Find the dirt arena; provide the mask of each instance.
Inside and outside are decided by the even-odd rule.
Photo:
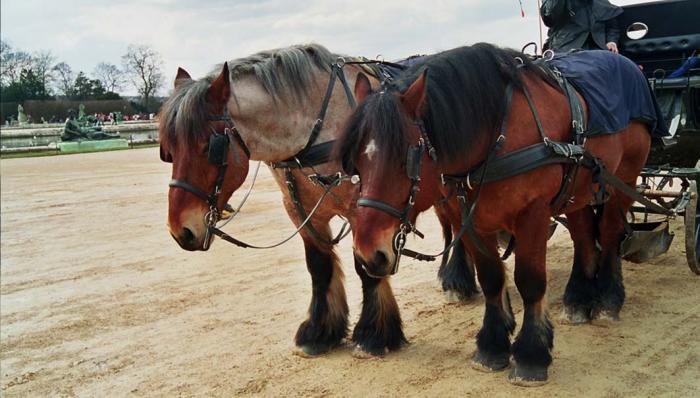
[[[686,267],[681,221],[672,224],[677,236],[670,252],[647,264],[623,264],[628,297],[619,322],[602,322],[574,327],[559,322],[561,296],[569,273],[573,253],[567,231],[560,229],[550,242],[548,259],[550,311],[555,321],[554,361],[547,386],[531,389],[509,385],[505,373],[484,374],[468,367],[483,314],[483,300],[461,305],[446,303],[436,281],[437,265],[404,260],[400,273],[392,280],[410,345],[381,359],[355,359],[346,346],[320,358],[306,359],[293,355],[293,335],[306,313],[312,285],[304,264],[301,241],[297,238],[279,249],[263,251],[244,250],[217,241],[208,253],[189,253],[180,249],[166,230],[167,190],[170,168],[158,160],[157,147],[135,150],[42,158],[2,160],[0,380],[1,396],[220,396],[243,395],[282,396],[650,396],[700,396],[700,279]],[[271,243],[294,230],[280,205],[280,194],[265,167],[254,192],[236,223],[225,228],[253,243]],[[351,261],[350,239],[340,244],[353,325],[359,313],[361,292]],[[441,246],[439,229],[432,213],[419,220],[427,239],[410,241],[410,246],[435,251]],[[519,297],[511,281],[509,285],[519,325],[523,314]]]

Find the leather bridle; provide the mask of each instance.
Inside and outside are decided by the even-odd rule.
[[[212,117],[208,121],[223,121],[226,125],[223,132],[218,132],[210,125],[212,132],[209,139],[208,158],[209,163],[217,167],[218,171],[214,186],[210,194],[184,180],[172,179],[169,183],[169,187],[182,189],[194,195],[208,204],[209,210],[205,216],[205,221],[207,229],[203,245],[204,251],[209,248],[211,241],[211,235],[222,215],[218,205],[219,198],[228,166],[228,153],[230,149],[237,164],[241,162],[233,145],[237,144],[249,159],[250,153],[226,107],[225,107],[220,117]],[[172,157],[164,152],[161,145],[161,161],[172,163]],[[226,203],[222,210],[234,212],[230,205]]]
[[[364,197],[357,199],[357,207],[369,207],[383,212],[399,220],[400,224],[392,239],[392,247],[395,257],[392,267],[392,275],[398,272],[399,263],[402,254],[420,260],[429,261],[433,261],[435,257],[422,254],[405,248],[408,234],[414,233],[421,238],[425,237],[415,226],[410,219],[410,214],[415,204],[416,198],[419,191],[420,178],[423,156],[426,150],[433,161],[437,160],[435,151],[426,134],[424,126],[421,120],[416,120],[415,124],[419,127],[421,134],[417,144],[408,148],[406,162],[406,172],[411,184],[407,201],[403,209],[399,209],[382,201]],[[365,268],[366,273],[372,274]]]

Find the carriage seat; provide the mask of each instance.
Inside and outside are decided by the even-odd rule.
[[[623,42],[621,48],[623,53],[634,59],[637,56],[655,55],[661,52],[667,52],[678,53],[691,52],[696,49],[700,48],[700,33],[695,34],[681,35],[675,36],[657,37],[645,39],[633,40],[628,40]]]

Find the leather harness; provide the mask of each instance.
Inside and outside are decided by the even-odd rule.
[[[226,125],[222,134],[213,129],[209,140],[208,161],[219,168],[213,191],[208,193],[184,180],[172,179],[168,185],[172,188],[179,188],[191,193],[209,205],[209,212],[204,216],[207,227],[203,249],[208,249],[213,234],[228,242],[244,248],[266,249],[276,247],[288,241],[305,227],[316,241],[331,245],[335,245],[350,233],[349,224],[346,220],[336,237],[331,240],[324,239],[311,223],[311,218],[322,202],[332,189],[343,181],[351,178],[340,173],[329,175],[312,174],[307,176],[312,182],[323,187],[324,191],[310,213],[306,212],[299,197],[298,185],[291,169],[311,168],[329,161],[335,139],[319,144],[315,144],[321,132],[330,101],[335,87],[336,79],[341,81],[348,103],[352,109],[357,105],[342,68],[348,64],[376,66],[387,65],[397,68],[406,68],[401,65],[379,60],[357,60],[347,61],[340,56],[331,66],[330,78],[322,104],[305,147],[295,155],[281,162],[272,163],[271,167],[284,169],[287,189],[301,223],[292,235],[274,245],[258,246],[238,240],[217,228],[217,224],[223,217],[217,205],[228,163],[228,151],[230,147],[236,163],[240,161],[233,145],[237,143],[249,159],[250,153],[225,105],[221,116],[213,117],[209,121],[224,121]],[[391,78],[389,74],[383,73],[380,68],[372,68],[373,74],[386,80]],[[172,163],[172,157],[164,151],[161,145],[160,157],[162,161]],[[225,211],[234,212],[233,208],[227,203],[222,207]]]
[[[568,143],[553,141],[546,136],[533,101],[526,86],[522,86],[522,91],[535,121],[537,129],[542,141],[503,155],[498,155],[506,138],[505,134],[512,100],[512,84],[507,85],[504,116],[498,135],[483,162],[465,173],[457,175],[441,174],[442,185],[451,186],[451,194],[456,196],[460,212],[461,226],[451,242],[447,244],[442,252],[433,255],[420,253],[405,249],[406,235],[413,232],[422,237],[408,219],[409,213],[413,207],[420,180],[420,170],[422,155],[427,147],[433,161],[437,160],[436,153],[430,144],[422,119],[414,121],[422,133],[417,146],[409,148],[407,156],[407,172],[412,184],[406,206],[401,211],[383,202],[368,198],[359,198],[356,205],[374,208],[400,220],[400,225],[393,238],[393,247],[395,258],[391,274],[397,273],[401,254],[421,260],[430,261],[441,255],[447,255],[466,232],[478,251],[488,257],[493,257],[492,253],[488,251],[475,230],[472,221],[483,184],[502,180],[527,172],[539,167],[552,164],[570,165],[564,176],[558,192],[550,204],[554,212],[561,212],[573,197],[570,189],[577,169],[581,166],[593,169],[593,183],[599,183],[601,187],[599,193],[603,194],[606,183],[625,195],[665,215],[674,216],[673,211],[660,206],[645,197],[608,171],[601,162],[585,148],[585,119],[582,105],[575,89],[558,70],[547,65],[544,59],[539,65],[554,77],[567,97],[572,117],[573,143]],[[515,241],[511,240],[504,256],[510,255]],[[469,198],[469,192],[474,192],[472,201]]]

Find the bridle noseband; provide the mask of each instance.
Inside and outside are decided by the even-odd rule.
[[[249,159],[250,153],[226,107],[225,106],[221,116],[211,117],[208,121],[223,121],[226,125],[222,133],[218,132],[211,126],[211,133],[208,148],[208,162],[217,167],[218,171],[213,190],[209,193],[183,180],[173,179],[169,182],[169,187],[182,189],[194,195],[208,204],[209,210],[205,217],[207,229],[203,245],[204,250],[208,249],[211,241],[211,233],[222,216],[221,211],[218,206],[218,202],[228,165],[228,153],[230,148],[236,163],[241,163],[234,146],[236,142]],[[172,163],[172,157],[166,154],[161,147],[161,160]],[[222,210],[234,212],[229,204],[225,204]]]

